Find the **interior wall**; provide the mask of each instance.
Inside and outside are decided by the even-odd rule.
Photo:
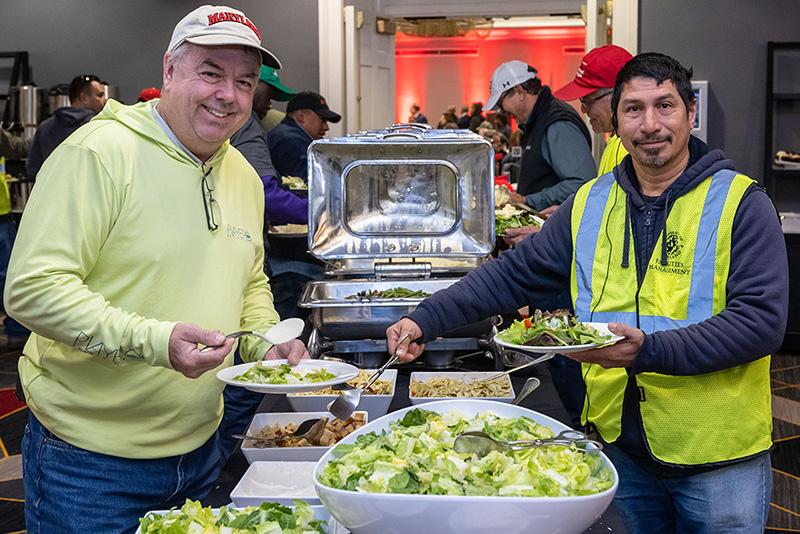
[[[195,0],[138,0],[134,2],[123,0],[3,0],[0,21],[0,51],[28,51],[33,72],[33,80],[38,86],[48,88],[60,83],[68,83],[76,74],[93,73],[109,83],[119,87],[121,100],[128,103],[134,102],[141,88],[149,86],[160,86],[162,58],[175,24],[190,11],[202,3]],[[276,54],[283,63],[281,77],[287,86],[299,90],[319,90],[318,14],[316,0],[239,0],[232,6],[245,12],[259,29],[265,46]],[[9,79],[9,69],[6,62],[0,70],[0,81]]]
[[[573,78],[584,52],[585,28],[581,27],[561,28],[521,28],[493,29],[489,37],[483,39],[471,37],[437,38],[408,37],[398,33],[396,37],[396,93],[395,110],[396,120],[404,122],[408,119],[410,104],[417,102],[434,127],[440,115],[451,103],[458,107],[479,101],[485,103],[489,95],[489,83],[494,69],[503,62],[518,59],[535,67],[544,84],[556,90]]]
[[[673,56],[685,66],[694,68],[694,80],[708,80],[710,97],[708,107],[708,144],[713,148],[722,148],[736,162],[738,169],[759,180],[763,180],[767,41],[800,41],[800,4],[795,0],[707,0],[691,3],[656,0],[640,0],[639,52],[658,51]]]

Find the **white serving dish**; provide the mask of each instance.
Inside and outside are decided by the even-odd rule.
[[[319,460],[330,447],[319,446],[311,447],[275,447],[261,448],[244,446],[247,440],[242,442],[242,452],[250,464],[261,461],[312,462]],[[290,423],[297,425],[308,419],[325,417],[332,418],[331,414],[327,412],[289,412],[285,413],[257,413],[247,430],[247,435],[255,435],[265,427],[279,424],[284,426]],[[365,421],[369,421],[369,416],[365,413]]]
[[[346,529],[335,520],[324,506],[318,505],[312,505],[311,508],[316,519],[323,520],[328,523],[328,534],[349,534],[349,531]],[[146,513],[152,513],[160,515],[164,515],[169,511],[165,510],[159,510]],[[140,527],[137,529],[135,534],[141,534],[142,532]],[[219,513],[219,509],[212,509],[215,515]],[[289,507],[293,508],[295,507],[291,506]]]
[[[361,396],[358,409],[367,412],[371,421],[387,414],[395,392],[397,376],[397,369],[387,369],[378,380],[390,381],[392,386],[391,393],[384,395],[369,395],[365,394]],[[287,399],[293,410],[300,412],[305,411],[324,411],[328,409],[328,405],[336,399],[337,395],[320,395],[316,394],[308,395],[288,394]],[[374,370],[366,370],[369,372],[374,372]]]
[[[411,385],[416,381],[424,382],[436,378],[448,378],[467,382],[485,379],[493,375],[498,374],[496,370],[489,372],[412,372],[410,376],[409,389],[409,398],[412,405],[416,405],[420,404],[444,400],[449,400],[466,399],[467,397],[416,397],[411,394]],[[515,397],[514,389],[509,374],[502,378],[509,386],[511,395],[503,397],[469,397],[481,400],[489,400],[499,402],[511,403]]]
[[[326,369],[336,376],[332,379],[320,382],[306,382],[286,384],[254,383],[235,380],[235,377],[245,372],[255,365],[260,363],[266,366],[277,366],[288,363],[287,360],[265,360],[258,362],[252,362],[236,365],[219,370],[216,375],[219,380],[229,385],[240,387],[256,392],[270,394],[285,394],[294,392],[311,391],[345,382],[357,376],[358,368],[343,362],[313,359],[304,359],[295,367],[299,370],[312,370]]]
[[[617,489],[618,477],[616,470],[604,454],[603,458],[612,474],[613,486],[604,492],[592,495],[569,497],[496,497],[387,494],[365,493],[331,488],[320,483],[319,475],[333,456],[333,448],[321,458],[314,471],[315,488],[322,502],[334,517],[354,534],[416,534],[433,531],[439,534],[482,534],[494,532],[506,534],[580,534],[590,527],[610,504]],[[438,412],[458,411],[467,416],[489,411],[503,417],[527,417],[558,432],[569,429],[566,425],[542,414],[514,405],[482,400],[450,400],[427,403],[424,409]],[[353,443],[360,435],[372,432],[388,431],[390,422],[404,417],[407,412],[417,408],[412,406],[392,413],[368,424],[343,439],[339,443]]]
[[[316,462],[262,462],[258,461],[251,464],[230,495],[232,501],[238,507],[257,506],[264,502],[277,502],[288,506],[292,505],[294,500],[303,500],[312,505],[320,505],[321,503],[314,488],[313,473]]]

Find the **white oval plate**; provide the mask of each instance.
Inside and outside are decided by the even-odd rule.
[[[625,338],[611,333],[608,327],[608,323],[589,322],[585,324],[595,328],[601,335],[610,335],[613,337],[603,344],[588,344],[564,346],[537,346],[519,345],[507,342],[500,338],[500,332],[494,337],[494,341],[499,345],[522,352],[527,352],[541,354],[552,352],[559,354],[568,354],[605,346],[612,345]]]
[[[334,379],[322,382],[287,384],[250,383],[234,380],[235,377],[245,372],[258,362],[246,363],[225,368],[217,372],[217,378],[227,384],[244,388],[256,392],[274,394],[280,394],[312,391],[345,382],[357,376],[359,370],[352,365],[341,362],[311,359],[303,359],[296,368],[303,370],[317,370],[323,368],[336,375]],[[275,366],[287,363],[287,360],[263,360],[263,364],[269,366]]]

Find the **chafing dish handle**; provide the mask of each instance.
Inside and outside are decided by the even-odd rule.
[[[432,268],[430,263],[426,262],[412,262],[408,263],[388,262],[379,263],[378,261],[374,265],[374,272],[377,279],[398,278],[405,278],[430,279]]]

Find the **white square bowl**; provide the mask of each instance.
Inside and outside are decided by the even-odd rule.
[[[387,369],[378,380],[391,381],[391,390],[390,394],[382,395],[372,395],[364,394],[361,398],[357,409],[368,412],[370,420],[374,420],[387,414],[396,389],[397,369]],[[292,394],[287,394],[287,399],[293,410],[300,412],[322,411],[327,410],[329,405],[338,395]],[[365,370],[370,373],[376,370]]]
[[[317,505],[321,504],[314,487],[313,471],[317,462],[291,462],[280,461],[276,462],[254,462],[249,467],[230,495],[231,500],[238,507],[257,506],[264,502],[276,502],[288,506],[292,506],[295,499],[305,501],[312,505]]]
[[[409,398],[412,405],[416,405],[435,401],[474,398],[480,400],[488,400],[508,403],[512,402],[515,396],[513,385],[509,375],[504,376],[504,380],[508,383],[510,390],[510,395],[503,397],[416,397],[411,394],[411,386],[416,381],[424,382],[436,378],[448,378],[468,382],[482,380],[497,374],[497,371],[489,372],[412,372],[410,377],[409,388]]]
[[[260,461],[316,462],[330,447],[328,446],[296,447],[273,447],[261,448],[244,446],[247,440],[242,442],[242,451],[248,462],[252,463]],[[298,425],[305,420],[324,417],[333,418],[329,412],[292,412],[290,413],[260,413],[256,414],[247,431],[247,435],[255,435],[262,429],[268,426],[293,424]],[[364,413],[365,417],[365,425],[368,421],[368,414]]]

